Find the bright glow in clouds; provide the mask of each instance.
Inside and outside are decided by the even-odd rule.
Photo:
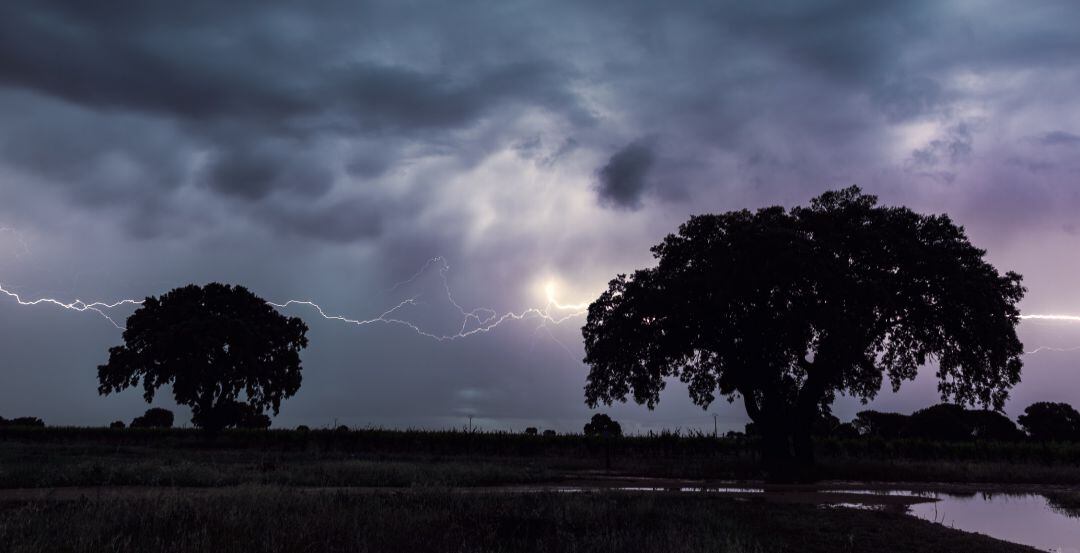
[[[560,311],[568,311],[583,312],[587,311],[590,302],[585,302],[569,304],[560,303],[558,299],[559,283],[556,278],[549,278],[543,281],[542,290],[543,288],[543,297],[546,302],[546,309],[553,308]]]

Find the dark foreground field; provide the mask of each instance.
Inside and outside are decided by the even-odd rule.
[[[316,494],[276,487],[236,489],[227,494],[195,498],[163,493],[161,497],[144,497],[0,503],[0,543],[14,553],[66,551],[169,552],[432,551],[436,552],[659,551],[761,552],[776,551],[829,552],[962,552],[1026,552],[1035,550],[953,530],[896,513],[744,501],[704,495],[615,492],[589,493],[459,493],[448,489],[360,494]]]
[[[0,488],[115,485],[204,487],[264,484],[291,486],[479,486],[557,482],[581,473],[601,472],[651,477],[705,480],[754,480],[762,477],[755,441],[669,434],[603,440],[576,435],[544,436],[454,431],[314,430],[229,431],[211,441],[192,429],[0,428]],[[979,442],[951,443],[910,440],[818,440],[819,479],[885,482],[932,482],[1031,485],[1080,485],[1080,444],[1044,444],[1025,442]]]
[[[715,494],[617,491],[574,493],[550,491],[568,486],[599,487],[613,479],[656,478],[665,489],[686,478],[700,485],[736,480],[753,483],[760,476],[753,442],[669,435],[604,441],[577,436],[550,437],[457,432],[329,431],[228,432],[210,441],[190,430],[5,429],[0,430],[0,551],[852,551],[1033,551],[1026,548],[915,519],[894,507],[887,512],[820,506],[813,498],[790,503]],[[1062,505],[1076,497],[1068,492],[1080,478],[1075,446],[1038,446],[1030,444],[951,444],[853,441],[820,443],[822,477],[834,480],[967,483],[972,486],[1049,486],[1062,491]]]

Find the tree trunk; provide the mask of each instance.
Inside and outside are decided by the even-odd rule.
[[[823,376],[822,368],[814,363],[804,362],[803,366],[807,372],[807,378],[797,397],[793,412],[795,417],[792,427],[792,434],[795,457],[798,467],[800,480],[809,481],[816,479],[816,466],[814,454],[814,445],[812,436],[815,423],[821,415],[820,404],[824,394],[827,378]]]
[[[761,436],[761,452],[762,466],[767,480],[781,482],[811,481],[815,478],[812,430],[817,411],[817,402],[800,401],[798,405],[783,404],[758,405],[755,394],[743,394],[748,414],[758,428]]]
[[[773,481],[789,481],[795,464],[791,449],[790,435],[783,429],[775,424],[762,425],[761,434],[761,445],[762,467],[768,480]]]
[[[789,481],[791,472],[795,465],[791,447],[791,434],[782,414],[777,410],[775,405],[767,406],[757,404],[757,393],[741,391],[748,415],[755,424],[760,435],[760,447],[762,467],[767,479],[773,481]]]
[[[814,455],[814,446],[811,432],[813,421],[811,418],[808,423],[801,420],[796,422],[792,437],[795,455],[794,458],[797,473],[795,477],[800,481],[811,481],[816,480],[816,465]]]
[[[812,434],[815,421],[819,415],[816,403],[810,404],[801,403],[796,411],[796,419],[793,423],[793,430],[792,434],[795,458],[802,469],[813,469],[815,462]]]

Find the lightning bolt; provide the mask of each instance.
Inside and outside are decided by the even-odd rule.
[[[1041,320],[1065,322],[1080,322],[1080,316],[1075,315],[1055,314],[1033,314],[1029,315],[1021,315],[1019,319],[1026,320]]]
[[[513,311],[502,313],[490,308],[484,307],[467,310],[455,300],[447,276],[450,266],[446,259],[440,256],[428,260],[420,270],[409,279],[395,284],[392,290],[413,282],[433,266],[437,266],[446,299],[458,311],[462,318],[462,324],[455,334],[441,334],[428,331],[415,324],[394,314],[404,306],[417,305],[416,297],[406,299],[376,317],[369,319],[355,319],[340,315],[328,313],[321,305],[309,300],[289,300],[283,303],[267,302],[280,310],[293,305],[301,305],[311,307],[324,319],[333,320],[358,326],[364,326],[379,323],[403,326],[421,336],[439,341],[453,341],[489,332],[505,322],[532,319],[540,320],[542,324],[560,324],[570,319],[584,315],[588,304],[561,304],[554,299],[552,293],[548,293],[548,303],[542,307],[531,307],[518,312]],[[471,329],[470,322],[476,324]]]
[[[25,300],[17,293],[7,289],[0,283],[0,293],[14,299],[19,305],[30,306],[49,304],[65,309],[82,312],[90,311],[95,312],[103,317],[117,328],[123,330],[123,326],[118,323],[105,311],[127,305],[142,305],[142,300],[125,299],[110,303],[102,302],[87,302],[77,299],[72,302],[65,302],[52,298],[41,298],[33,300]]]
[[[1080,316],[1064,314],[1030,314],[1020,316],[1021,320],[1043,321],[1073,323],[1080,322]],[[1043,352],[1051,352],[1066,353],[1080,351],[1080,346],[1061,348],[1063,347],[1040,346],[1030,351],[1024,351],[1025,355],[1031,355]]]
[[[542,307],[531,307],[518,312],[500,313],[492,308],[482,307],[468,310],[458,303],[454,297],[448,280],[449,264],[444,257],[436,257],[428,260],[418,272],[408,279],[393,285],[392,290],[408,284],[419,278],[433,266],[437,266],[446,299],[461,314],[461,325],[456,333],[448,334],[432,332],[398,315],[399,311],[407,306],[419,306],[416,296],[405,299],[375,317],[368,319],[358,319],[332,313],[312,300],[290,299],[280,303],[267,300],[267,304],[281,310],[296,306],[307,306],[324,319],[360,326],[385,324],[402,326],[421,336],[441,341],[451,341],[489,332],[505,322],[535,319],[544,324],[560,324],[570,319],[584,315],[587,304],[562,304],[555,300],[552,293],[548,293],[548,303]],[[125,329],[110,315],[109,310],[125,306],[142,306],[142,300],[124,299],[113,302],[88,302],[78,299],[68,302],[54,298],[24,299],[20,294],[6,288],[0,282],[0,293],[13,299],[21,306],[52,305],[65,309],[82,312],[91,311],[101,316],[118,329]]]

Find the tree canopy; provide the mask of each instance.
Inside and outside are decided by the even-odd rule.
[[[584,436],[593,436],[618,437],[622,435],[622,429],[620,424],[616,421],[610,418],[607,414],[598,413],[593,415],[589,423],[586,423],[583,429]]]
[[[124,344],[111,348],[108,364],[98,366],[99,392],[103,395],[142,385],[146,402],[152,401],[158,387],[170,385],[177,403],[192,407],[194,425],[213,431],[230,426],[262,426],[263,421],[257,417],[269,408],[277,415],[282,400],[294,395],[301,385],[301,362],[299,353],[308,343],[306,336],[307,326],[299,318],[283,316],[263,300],[243,287],[212,283],[202,287],[191,285],[175,289],[158,298],[149,296],[129,318],[123,336]],[[238,408],[242,402],[248,409]]]
[[[1032,439],[1043,441],[1068,441],[1080,439],[1080,413],[1068,403],[1038,402],[1027,407],[1024,412],[1017,418],[1020,424]]]
[[[741,397],[750,418],[760,426],[770,457],[783,457],[790,442],[803,458],[809,455],[809,426],[840,392],[867,401],[875,396],[887,378],[894,391],[927,363],[935,363],[941,398],[999,409],[1020,377],[1022,346],[1014,331],[1020,317],[1016,305],[1025,292],[1018,273],[1000,274],[947,215],[922,215],[903,207],[879,206],[876,198],[854,187],[822,194],[805,207],[773,207],[694,216],[652,249],[657,265],[615,278],[590,308],[583,332],[589,373],[585,393],[589,406],[632,398],[653,408],[668,377],[686,382],[692,400],[705,408],[719,395],[733,401]]]

